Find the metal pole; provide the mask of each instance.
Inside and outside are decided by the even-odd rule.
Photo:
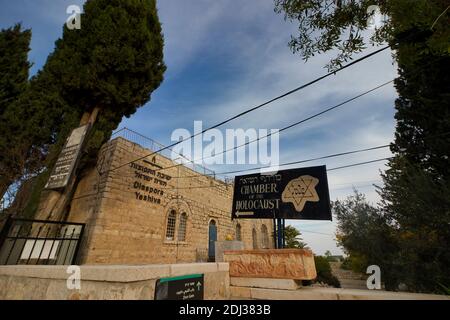
[[[277,219],[273,218],[273,235],[274,245],[276,249],[277,247],[277,229],[276,220]]]
[[[5,242],[8,235],[11,227],[13,223],[11,215],[7,215],[5,221],[3,225],[3,227],[0,231],[0,250],[3,246],[4,242]]]
[[[277,221],[278,229],[277,240],[277,248],[279,249],[283,248],[283,234],[282,219],[278,218]]]

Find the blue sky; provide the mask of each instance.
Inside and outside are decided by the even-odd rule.
[[[162,86],[153,93],[151,101],[130,118],[122,121],[121,127],[125,126],[165,144],[170,144],[173,130],[183,128],[193,131],[194,120],[202,120],[205,127],[276,96],[324,74],[324,66],[333,54],[316,56],[305,64],[298,55],[292,54],[287,44],[296,27],[274,12],[272,0],[250,1],[222,0],[166,0],[157,2],[165,40],[165,62],[168,68]],[[393,116],[396,93],[391,84],[375,92],[282,134],[280,138],[280,163],[386,144],[392,141],[395,124]],[[313,86],[227,124],[224,128],[281,128],[394,78],[397,74],[390,51],[385,51]],[[32,74],[40,69],[45,62],[47,55],[53,51],[55,41],[62,34],[62,26],[67,18],[66,9],[69,4],[84,4],[81,0],[1,0],[0,27],[5,28],[19,22],[33,31],[32,48],[29,58],[34,63]],[[342,199],[352,193],[353,186],[365,193],[370,201],[376,203],[379,199],[372,184],[380,184],[379,171],[386,167],[381,162],[368,165],[329,172],[329,180],[331,199]],[[316,253],[321,254],[328,250],[336,254],[341,252],[334,242],[335,222],[321,221],[288,221],[303,232],[303,238]],[[389,150],[383,149],[360,154],[307,163],[312,166],[326,164],[328,168],[390,156]],[[218,171],[236,170],[246,167],[242,165],[223,165],[210,167]],[[370,46],[366,52],[376,50]]]

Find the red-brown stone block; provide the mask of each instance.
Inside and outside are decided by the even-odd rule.
[[[230,277],[274,278],[283,279],[310,280],[315,279],[317,275],[314,261],[314,257],[311,251],[302,249],[263,249],[259,250],[246,250],[224,251],[224,261],[229,263]]]

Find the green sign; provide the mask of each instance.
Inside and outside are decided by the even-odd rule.
[[[204,274],[193,274],[191,275],[187,275],[175,277],[165,278],[158,279],[156,283],[155,294],[155,300],[203,300],[204,296]]]

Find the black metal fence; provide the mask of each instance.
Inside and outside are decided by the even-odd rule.
[[[8,217],[4,223],[0,233],[0,265],[36,264],[41,265],[67,265],[76,264],[77,255],[80,245],[84,230],[85,224],[79,223],[72,223],[53,221],[24,219]]]

